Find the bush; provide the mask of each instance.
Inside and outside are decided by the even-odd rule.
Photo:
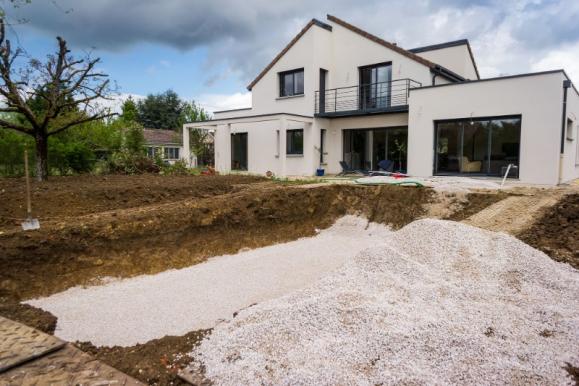
[[[53,169],[57,169],[61,175],[66,175],[72,173],[82,173],[91,171],[96,161],[94,153],[87,145],[81,142],[64,142],[56,139],[51,139],[49,149],[49,167]]]
[[[174,164],[168,164],[163,167],[161,171],[162,174],[167,175],[186,175],[190,174],[190,172],[184,160],[180,159],[181,160],[177,160]]]
[[[108,162],[108,172],[113,173],[124,174],[158,173],[161,169],[153,160],[141,154],[136,154],[126,150],[122,150],[112,154]]]

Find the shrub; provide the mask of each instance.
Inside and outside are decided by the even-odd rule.
[[[165,166],[161,169],[162,174],[169,175],[186,175],[190,174],[190,172],[184,160],[180,159],[181,160],[177,160],[173,165],[169,164]]]
[[[151,159],[141,154],[136,154],[126,150],[123,150],[112,154],[108,163],[108,169],[109,173],[126,174],[158,173],[160,171],[160,167]]]

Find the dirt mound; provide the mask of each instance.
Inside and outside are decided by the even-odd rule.
[[[551,209],[529,229],[519,236],[520,239],[551,256],[554,260],[567,263],[579,270],[579,194],[569,194]]]
[[[237,189],[239,184],[249,184],[268,181],[259,177],[229,175],[225,176],[162,176],[150,174],[124,176],[126,175],[94,176],[89,175],[58,177],[52,177],[46,182],[32,182],[33,215],[44,221],[93,213],[175,201],[195,197],[203,198],[231,192]],[[23,178],[1,178],[0,183],[0,229],[19,226],[26,213],[25,194],[25,183]]]
[[[210,330],[201,330],[188,333],[182,337],[168,336],[145,343],[130,347],[96,347],[89,342],[76,342],[77,347],[121,371],[151,385],[189,385],[177,377],[177,372],[191,362],[190,352]]]
[[[576,366],[579,361],[579,298],[579,272],[568,266],[554,262],[544,254],[506,234],[491,232],[459,223],[436,220],[419,220],[391,235],[385,243],[364,251],[334,274],[327,276],[309,288],[241,311],[233,321],[216,326],[209,337],[192,352],[204,366],[206,377],[216,384],[478,384],[481,380],[493,384],[562,384],[570,382],[567,363]]]

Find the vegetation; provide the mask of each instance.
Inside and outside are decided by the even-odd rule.
[[[101,59],[93,59],[87,56],[81,60],[72,56],[64,39],[57,37],[58,49],[56,53],[48,56],[44,62],[32,58],[22,65],[18,64],[23,57],[23,50],[19,48],[13,49],[10,40],[6,39],[4,18],[0,17],[0,94],[4,100],[0,112],[11,114],[7,119],[0,119],[0,128],[13,130],[29,136],[34,139],[35,147],[36,176],[40,180],[45,180],[48,176],[48,152],[49,138],[79,125],[104,119],[113,115],[106,110],[99,107],[98,100],[106,98],[110,90],[110,82],[106,75],[95,68]],[[74,152],[77,156],[86,150],[76,146],[64,152]]]
[[[144,173],[183,174],[190,173],[184,160],[168,166],[161,158],[149,159],[145,153],[143,127],[180,131],[183,124],[211,119],[209,114],[193,101],[184,101],[172,90],[157,94],[150,94],[143,100],[136,101],[129,97],[122,105],[122,113],[117,116],[99,105],[99,101],[109,98],[112,93],[108,76],[96,69],[100,61],[87,56],[79,59],[71,55],[65,40],[58,37],[58,48],[55,54],[49,55],[45,60],[27,59],[20,48],[13,49],[5,35],[4,22],[4,9],[0,7],[0,109],[0,176],[22,176],[24,171],[24,150],[29,148],[29,162],[37,165],[33,173],[40,180],[44,180],[50,175],[65,175],[81,173]],[[190,145],[192,152],[202,159],[212,159],[212,148],[206,131],[191,130]],[[27,0],[10,1],[11,5],[27,4]]]

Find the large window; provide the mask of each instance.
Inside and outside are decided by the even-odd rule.
[[[304,94],[304,69],[299,69],[290,71],[279,73],[280,87],[280,97],[292,96],[296,95],[300,95]]]
[[[287,130],[286,135],[286,154],[291,155],[303,155],[303,129],[295,129],[293,130]]]
[[[501,117],[492,119],[468,119],[436,122],[436,149],[435,174],[473,174],[495,176],[501,176],[505,174],[509,163],[519,167],[519,154],[521,123],[521,117]],[[516,168],[509,172],[510,177],[518,177],[518,169]]]

